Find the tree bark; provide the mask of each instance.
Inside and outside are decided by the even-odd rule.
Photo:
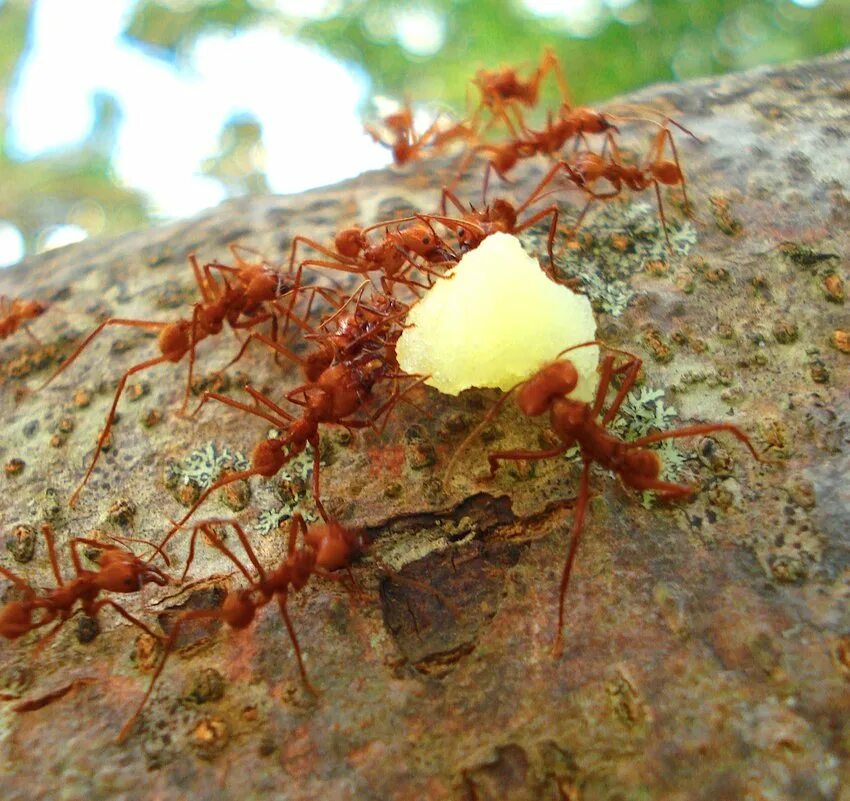
[[[817,61],[650,89],[625,100],[661,108],[699,137],[699,143],[674,130],[695,215],[689,221],[666,199],[675,255],[666,253],[652,194],[595,208],[559,269],[579,276],[598,309],[600,336],[645,358],[644,382],[621,433],[707,421],[739,423],[779,468],[757,463],[732,439],[679,440],[664,456],[678,477],[700,487],[691,502],[655,506],[600,469],[591,471],[592,497],[567,603],[564,654],[553,658],[558,589],[580,469],[573,459],[505,466],[493,481],[482,480],[490,449],[551,447],[551,432],[510,405],[444,482],[444,464],[498,394],[474,390],[455,400],[428,389],[416,408],[402,407],[383,435],[325,435],[322,478],[329,508],[346,524],[367,528],[373,548],[353,569],[363,593],[352,598],[335,582],[316,580],[291,598],[290,609],[318,699],[305,694],[282,619],[269,607],[246,633],[215,626],[195,629],[170,660],[132,735],[120,746],[114,738],[147,687],[151,659],[144,636],[108,610],[93,641],[91,624],[72,621],[41,651],[30,637],[0,644],[4,798],[414,799],[676,799],[850,799],[850,381],[845,284],[850,223],[850,53]],[[0,293],[51,300],[51,309],[32,326],[42,346],[20,334],[2,344],[2,458],[7,467],[0,519],[8,547],[1,563],[38,587],[55,585],[39,526],[48,521],[58,530],[63,568],[71,572],[65,541],[94,531],[158,540],[208,473],[250,451],[266,430],[233,410],[208,404],[195,419],[178,418],[187,365],[158,367],[133,378],[111,441],[75,510],[65,504],[87,463],[121,372],[157,354],[155,340],[135,329],[110,328],[46,389],[33,391],[84,334],[106,316],[162,320],[183,316],[196,295],[186,256],[227,260],[233,240],[280,260],[296,232],[325,242],[341,227],[390,218],[407,209],[434,211],[452,161],[368,174],[338,186],[289,197],[256,197],[231,201],[190,221],[51,251],[0,274]],[[300,462],[275,481],[253,480],[231,496],[264,564],[276,565],[286,544],[275,523],[310,503]],[[164,631],[181,609],[214,604],[242,579],[212,549],[201,546],[188,582],[132,599],[126,608]],[[256,350],[226,374],[234,395],[246,380],[277,394],[298,376]],[[227,333],[199,349],[198,375],[211,382],[240,344]],[[503,192],[521,200],[546,166],[535,164]],[[625,127],[624,145],[645,153],[651,124]],[[38,709],[17,714],[12,707],[72,685],[69,692]],[[478,201],[480,173],[463,185],[463,197]],[[217,498],[198,517],[234,514]],[[185,536],[174,554],[185,560]]]

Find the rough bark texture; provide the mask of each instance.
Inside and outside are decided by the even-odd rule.
[[[75,619],[41,652],[29,639],[0,643],[0,689],[8,698],[37,699],[78,679],[94,679],[38,710],[16,714],[12,700],[0,707],[4,798],[411,799],[678,799],[850,799],[850,377],[844,292],[850,223],[850,54],[821,61],[648,90],[637,99],[663,108],[699,135],[701,144],[678,137],[696,218],[674,226],[675,257],[665,257],[651,195],[597,210],[584,229],[593,236],[564,266],[589,265],[585,284],[600,311],[601,336],[646,358],[644,396],[624,425],[645,426],[640,409],[669,427],[687,421],[736,421],[784,467],[757,464],[734,440],[680,441],[668,455],[680,476],[702,487],[693,502],[654,508],[602,470],[592,473],[593,496],[569,596],[564,655],[553,659],[557,588],[568,539],[579,468],[567,458],[501,470],[494,482],[481,481],[487,449],[547,445],[546,427],[509,408],[462,460],[451,481],[442,482],[445,460],[497,395],[475,391],[453,400],[427,391],[428,416],[404,407],[381,437],[327,435],[323,483],[332,512],[374,535],[373,555],[439,592],[385,576],[368,557],[354,568],[365,595],[352,602],[337,583],[316,580],[292,599],[291,608],[318,700],[304,694],[285,629],[274,606],[243,634],[212,626],[194,631],[168,665],[151,702],[128,741],[116,746],[115,735],[148,684],[149,643],[115,614],[103,612],[99,637]],[[20,335],[2,344],[2,460],[23,459],[23,470],[2,478],[3,564],[41,586],[53,585],[43,540],[24,564],[32,533],[15,527],[53,522],[69,574],[65,539],[98,530],[154,539],[225,449],[247,453],[265,430],[243,416],[211,404],[193,421],[176,416],[187,366],[159,367],[143,375],[122,404],[112,443],[75,511],[65,501],[83,471],[121,371],[155,354],[155,341],[132,329],[111,329],[47,390],[30,394],[72,343],[105,315],[163,320],[182,315],[195,294],[185,255],[227,258],[226,244],[237,239],[275,258],[296,232],[324,240],[346,224],[378,221],[408,207],[431,211],[446,177],[430,165],[377,173],[296,197],[254,198],[230,202],[191,221],[51,252],[0,275],[0,293],[52,299],[54,306],[32,327],[45,345],[37,348]],[[273,524],[306,497],[296,464],[282,482],[251,481],[251,497],[233,498],[267,565],[279,559],[284,540]],[[240,584],[226,563],[204,549],[188,585],[150,594],[127,608],[164,629],[181,608],[215,603],[223,587]],[[228,373],[235,394],[245,376],[273,391],[298,379],[257,351]],[[199,370],[209,377],[238,345],[229,334],[200,348]],[[545,166],[540,163],[510,190],[519,198]],[[647,127],[623,134],[625,143],[644,149]],[[217,498],[208,513],[231,514]]]

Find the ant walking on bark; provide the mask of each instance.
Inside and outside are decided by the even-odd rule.
[[[0,574],[13,583],[25,595],[23,600],[11,601],[0,609],[0,635],[9,639],[15,639],[33,630],[58,622],[39,643],[42,648],[61,628],[66,622],[80,612],[95,619],[103,606],[111,606],[123,617],[153,637],[157,637],[146,625],[110,598],[98,599],[99,593],[138,593],[145,584],[153,583],[163,587],[169,580],[160,570],[135,556],[132,552],[88,538],[77,537],[70,540],[69,545],[75,576],[70,582],[65,582],[60,571],[56,552],[54,531],[48,523],[40,528],[47,544],[50,562],[57,585],[54,589],[40,595],[24,580],[4,567],[0,567]],[[83,569],[78,549],[81,544],[100,550],[97,572]]]
[[[660,218],[668,248],[672,250],[660,186],[682,186],[685,213],[690,213],[690,205],[687,197],[686,182],[673,136],[668,126],[662,124],[642,165],[626,164],[613,137],[609,135],[606,141],[606,149],[610,145],[611,155],[606,157],[605,150],[600,155],[589,151],[580,152],[571,160],[563,160],[552,166],[532,194],[531,201],[543,197],[543,190],[558,176],[564,173],[570,182],[590,197],[573,226],[573,234],[577,231],[593,201],[611,199],[622,194],[624,187],[637,193],[653,187],[655,191]],[[599,191],[594,187],[600,179],[606,181],[612,188],[608,191]],[[664,153],[667,143],[671,148],[673,159],[664,158]]]
[[[645,447],[655,442],[723,431],[731,434],[743,443],[757,461],[768,464],[776,464],[758,453],[747,434],[732,423],[702,423],[649,434],[630,441],[623,440],[607,430],[637,378],[642,362],[638,356],[594,340],[568,348],[560,353],[557,359],[506,393],[456,451],[446,470],[448,475],[462,450],[495,415],[507,399],[515,392],[518,406],[525,416],[534,417],[549,413],[551,427],[561,441],[561,445],[542,451],[519,449],[490,452],[488,456],[491,478],[495,475],[501,461],[538,460],[561,456],[577,445],[583,462],[568,551],[560,582],[557,631],[553,650],[556,656],[561,654],[565,598],[586,512],[589,495],[589,471],[593,462],[617,474],[627,487],[641,491],[654,491],[661,500],[669,501],[687,498],[696,493],[698,487],[661,480],[661,460],[656,452]],[[592,404],[569,398],[580,378],[572,361],[562,357],[573,350],[596,345],[609,351],[602,360],[598,387]],[[614,399],[603,414],[605,399],[614,376],[622,376]],[[626,357],[622,364],[616,364],[617,355]]]
[[[196,540],[199,533],[203,533],[208,543],[231,561],[247,580],[248,587],[227,593],[221,608],[190,610],[179,615],[164,645],[163,656],[155,670],[148,688],[138,707],[123,727],[118,737],[119,743],[125,739],[147,702],[184,625],[194,620],[217,619],[238,630],[246,629],[253,621],[258,611],[275,599],[293,646],[302,682],[305,688],[314,696],[318,694],[309,681],[302,657],[302,652],[287,607],[290,593],[301,590],[313,574],[339,579],[332,571],[347,567],[363,548],[362,533],[347,528],[329,517],[324,523],[308,527],[302,516],[296,513],[290,522],[286,556],[275,570],[268,572],[261,565],[242,527],[234,520],[217,519],[200,522],[193,527],[188,559],[181,581],[185,579],[194,557]],[[222,542],[214,528],[228,524],[235,532],[253,568],[254,573]]]
[[[167,362],[178,363],[188,354],[189,368],[181,413],[185,413],[191,387],[197,345],[203,340],[220,333],[226,324],[235,331],[250,329],[270,320],[276,328],[278,314],[291,315],[275,304],[288,294],[299,291],[301,274],[299,269],[294,280],[263,265],[243,263],[239,268],[215,263],[207,264],[201,268],[194,254],[188,257],[203,301],[194,304],[191,318],[168,322],[118,318],[109,318],[96,327],[40,388],[45,387],[62,374],[107,326],[121,326],[158,332],[159,356],[134,365],[121,376],[106,420],[87,471],[69,500],[69,505],[73,507],[95,467],[113,425],[118,404],[130,376]],[[223,286],[214,278],[213,271],[225,274]],[[322,294],[326,291],[320,287],[309,287],[311,294]],[[235,278],[235,284],[229,281],[227,275]],[[268,311],[265,304],[272,305]]]
[[[371,428],[381,434],[392,409],[409,391],[422,382],[425,378],[400,374],[383,358],[366,353],[358,358],[333,364],[323,371],[316,381],[305,383],[287,393],[284,399],[304,408],[301,415],[296,417],[248,384],[245,388],[257,405],[251,406],[217,393],[205,393],[202,401],[215,400],[264,420],[282,432],[277,436],[261,440],[254,448],[249,469],[222,477],[205,490],[195,503],[171,529],[157,547],[159,552],[180,527],[184,525],[213,492],[232,483],[258,475],[269,478],[277,474],[287,462],[310,446],[313,452],[312,494],[318,510],[327,524],[331,520],[322,503],[320,495],[320,425],[339,425],[349,430]],[[399,381],[402,377],[417,379],[402,391],[396,387],[390,397],[367,419],[353,418],[371,399],[375,385],[382,380]],[[376,425],[382,417],[386,418],[381,426]]]

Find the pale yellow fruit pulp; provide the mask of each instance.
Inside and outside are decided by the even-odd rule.
[[[507,389],[528,378],[565,348],[596,338],[596,324],[588,298],[552,281],[542,270],[537,260],[525,253],[517,237],[496,233],[486,238],[479,247],[464,255],[447,279],[441,279],[411,310],[405,321],[413,327],[405,329],[397,344],[398,361],[404,372],[430,376],[426,383],[445,393],[455,395],[469,387],[491,387]],[[579,371],[579,384],[570,397],[585,401],[592,400],[597,382],[598,347],[590,346],[565,354]]]

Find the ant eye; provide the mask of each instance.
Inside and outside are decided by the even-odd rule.
[[[464,238],[466,234],[465,229],[461,228],[457,230],[457,235],[459,239]]]
[[[430,238],[426,236],[422,238],[422,244],[426,245],[430,244]]]

